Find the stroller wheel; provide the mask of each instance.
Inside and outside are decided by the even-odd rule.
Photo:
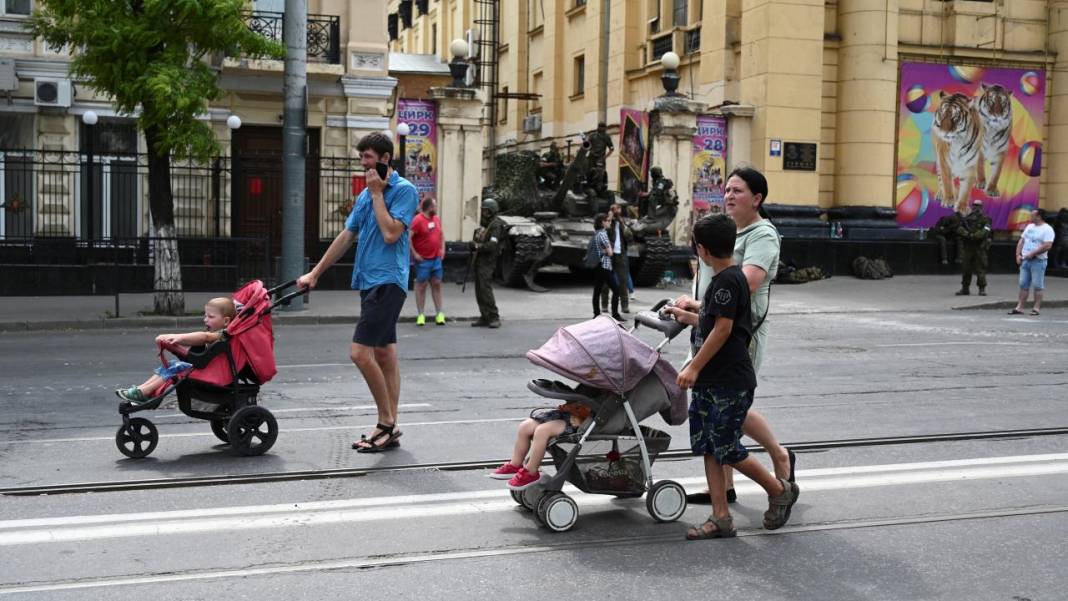
[[[224,419],[215,419],[210,421],[212,431],[218,439],[227,444],[230,442],[228,430],[227,431],[228,421]]]
[[[258,406],[245,406],[238,410],[231,418],[227,428],[232,452],[238,455],[247,456],[254,456],[263,454],[272,447],[277,437],[278,430],[277,423],[273,415],[265,408]]]
[[[144,418],[132,418],[125,424],[119,427],[115,437],[116,445],[121,453],[130,458],[143,458],[149,455],[155,448],[158,442],[158,431],[152,422]]]
[[[647,493],[646,503],[649,514],[658,522],[672,522],[680,518],[686,510],[687,505],[685,489],[674,481],[667,480],[656,482]]]
[[[546,494],[539,500],[536,510],[537,519],[540,523],[553,532],[564,532],[571,529],[577,521],[578,509],[576,502],[563,492],[551,492]]]
[[[512,499],[519,505],[525,509],[530,510],[534,509],[528,505],[524,499],[524,491],[509,490]]]

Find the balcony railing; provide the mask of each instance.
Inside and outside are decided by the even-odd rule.
[[[307,20],[307,61],[340,65],[340,20],[338,16],[309,14]],[[284,14],[279,12],[255,11],[249,14],[248,25],[252,31],[279,43],[283,43],[283,32]]]

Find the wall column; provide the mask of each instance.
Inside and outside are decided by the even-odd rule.
[[[702,104],[688,101],[681,97],[671,97],[663,96],[654,101],[650,109],[652,147],[649,166],[661,168],[665,177],[672,180],[679,202],[677,215],[670,227],[672,241],[676,244],[685,244],[689,242],[692,210],[692,176],[693,138],[696,133],[697,114]]]
[[[1043,209],[1054,212],[1068,205],[1068,0],[1050,0],[1049,37],[1049,49],[1058,57],[1052,68],[1046,72],[1048,90],[1049,122],[1044,149],[1045,158],[1042,175],[1045,181]]]
[[[819,198],[819,171],[783,171],[781,157],[768,157],[770,139],[819,144],[821,136],[824,21],[825,0],[743,0],[741,23],[740,102],[760,108],[753,115],[751,138],[753,166],[763,171],[769,182],[769,195],[773,202],[804,205],[817,205]],[[734,137],[729,143],[738,143]]]
[[[895,154],[898,64],[897,55],[898,25],[898,0],[840,0],[838,11],[839,27],[842,37],[839,47],[835,169],[833,200],[835,206],[861,205],[892,208],[896,159]]]
[[[430,96],[438,105],[438,125],[440,132],[437,181],[439,210],[445,240],[469,240],[478,226],[481,207],[483,140],[480,120],[483,100],[480,91],[468,88],[436,87],[430,89]]]

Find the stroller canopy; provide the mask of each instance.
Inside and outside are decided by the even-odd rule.
[[[605,316],[558,329],[551,339],[537,349],[525,353],[531,362],[577,382],[596,388],[610,391],[623,396],[635,389],[646,376],[653,372],[664,388],[669,406],[655,408],[671,426],[683,423],[687,417],[686,395],[676,384],[677,372],[657,351],[625,330],[613,320]]]

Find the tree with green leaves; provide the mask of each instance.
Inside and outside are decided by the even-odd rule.
[[[29,25],[34,34],[56,48],[69,48],[72,54],[71,74],[112,100],[120,113],[135,116],[148,145],[149,199],[155,245],[155,312],[174,316],[185,311],[170,176],[171,158],[206,162],[220,150],[211,128],[203,118],[211,101],[220,97],[216,70],[208,62],[213,55],[284,58],[284,47],[250,30],[245,22],[248,5],[245,0],[39,0]]]

